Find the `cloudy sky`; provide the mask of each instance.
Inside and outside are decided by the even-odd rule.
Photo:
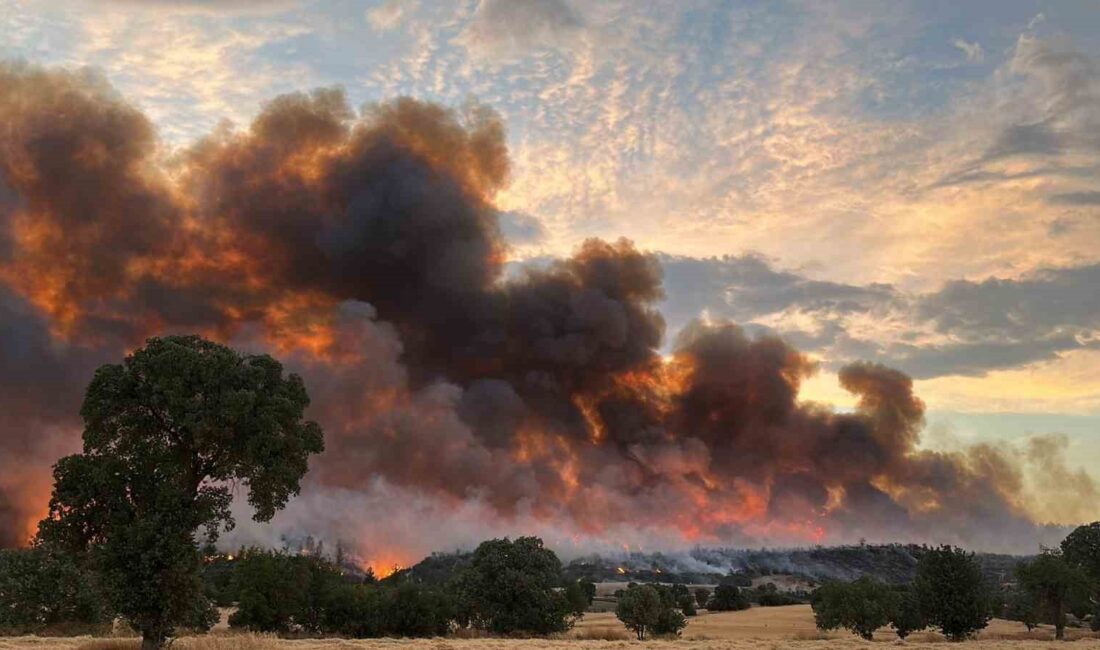
[[[1094,1],[746,2],[689,1],[592,3],[566,0],[397,1],[215,0],[0,0],[0,57],[69,68],[90,67],[156,123],[165,158],[215,129],[246,123],[278,93],[340,84],[356,106],[406,95],[460,107],[477,100],[502,115],[513,166],[510,183],[497,197],[517,266],[569,254],[587,237],[628,237],[663,257],[670,338],[693,316],[729,317],[751,329],[777,332],[821,362],[802,396],[847,408],[853,398],[837,386],[835,370],[855,358],[881,362],[910,373],[929,409],[923,445],[948,448],[983,439],[1025,449],[1030,436],[1046,435],[1074,469],[1095,467],[1100,452],[1100,10]]]

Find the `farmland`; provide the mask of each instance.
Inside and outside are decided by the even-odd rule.
[[[534,650],[544,648],[579,650],[628,647],[636,645],[654,649],[673,648],[680,650],[736,650],[761,647],[779,649],[809,650],[819,648],[867,647],[867,643],[846,632],[822,634],[815,627],[809,605],[757,608],[739,612],[703,613],[692,619],[680,640],[633,641],[611,613],[591,613],[585,616],[570,633],[557,638],[543,639],[444,638],[420,639],[374,639],[366,640],[320,639],[290,640],[259,635],[235,634],[221,628],[209,635],[181,639],[172,647],[183,650],[318,650],[331,648],[360,649],[458,650],[480,648],[503,650]],[[1029,633],[1018,623],[996,619],[975,640],[962,644],[968,650],[1020,649],[1058,647],[1048,626]],[[0,650],[128,650],[139,646],[138,639],[118,638],[109,639],[16,637],[0,639]],[[1080,630],[1070,630],[1067,634],[1075,650],[1100,649],[1100,637]],[[927,632],[913,634],[905,643],[909,648],[944,647],[942,636]],[[876,633],[874,643],[895,643],[897,637],[887,628]]]

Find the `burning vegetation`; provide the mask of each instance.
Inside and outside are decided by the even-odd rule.
[[[841,413],[799,400],[799,386],[816,368],[811,360],[778,337],[750,337],[733,323],[697,321],[678,334],[668,358],[659,353],[666,330],[656,304],[664,296],[657,258],[624,241],[588,240],[571,257],[506,279],[502,269],[508,254],[493,202],[510,172],[503,125],[492,110],[477,105],[455,110],[404,98],[353,111],[337,88],[275,98],[244,131],[221,129],[182,152],[164,152],[149,120],[97,77],[9,63],[0,73],[0,311],[0,546],[24,543],[47,505],[49,466],[78,443],[77,404],[92,369],[159,333],[194,332],[246,349],[275,349],[307,380],[313,399],[310,414],[327,431],[327,451],[313,462],[305,490],[325,504],[367,503],[378,490],[394,490],[457,512],[468,507],[498,528],[514,520],[549,522],[584,542],[630,533],[638,541],[654,533],[682,543],[811,543],[857,539],[950,540],[992,549],[1034,548],[1037,528],[1024,509],[1020,474],[1009,459],[988,447],[954,455],[918,448],[924,409],[907,375],[864,362],[840,370],[841,384],[859,398],[854,412]],[[379,575],[426,549],[360,548]],[[310,531],[348,538],[353,531]]]

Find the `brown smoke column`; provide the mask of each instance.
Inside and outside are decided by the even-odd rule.
[[[663,297],[660,265],[629,242],[588,241],[571,257],[507,281],[501,277],[507,255],[492,199],[509,179],[504,127],[491,109],[472,105],[458,111],[403,98],[354,113],[338,89],[272,99],[246,132],[221,130],[181,152],[164,152],[149,120],[95,76],[7,64],[0,72],[0,405],[0,545],[24,542],[44,504],[50,463],[79,440],[77,408],[84,383],[97,363],[116,359],[150,335],[193,331],[250,349],[271,350],[304,374],[328,437],[328,452],[314,463],[307,494],[363,493],[384,484],[456,511],[475,503],[498,519],[554,522],[595,540],[625,526],[662,532],[685,542],[816,542],[860,537],[925,540],[944,533],[990,547],[1034,539],[1036,526],[1023,510],[1020,480],[1012,463],[990,449],[949,455],[918,450],[924,408],[906,375],[881,366],[857,363],[840,371],[841,384],[859,398],[855,413],[841,413],[798,401],[799,384],[816,369],[809,359],[777,337],[750,338],[734,324],[695,322],[678,336],[671,359],[658,354],[666,328],[656,305]]]

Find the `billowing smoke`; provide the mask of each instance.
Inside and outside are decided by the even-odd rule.
[[[271,101],[246,131],[221,130],[183,151],[163,151],[148,120],[93,75],[9,65],[0,69],[0,426],[0,545],[24,540],[45,505],[50,462],[78,444],[77,404],[91,369],[157,334],[195,331],[246,349],[273,351],[305,377],[327,437],[327,452],[313,463],[306,494],[276,521],[279,528],[360,543],[364,556],[404,561],[490,533],[532,531],[581,549],[611,544],[792,543],[871,539],[963,542],[991,549],[1032,549],[1038,538],[1015,459],[985,447],[948,455],[918,449],[924,409],[907,376],[882,366],[858,363],[840,371],[841,384],[859,398],[855,412],[842,413],[798,400],[800,383],[815,370],[813,362],[778,338],[751,338],[732,323],[695,322],[681,332],[668,359],[659,353],[666,327],[655,305],[663,297],[660,263],[628,242],[587,241],[573,256],[507,280],[502,275],[507,253],[492,198],[507,183],[509,168],[502,124],[493,111],[473,104],[457,111],[405,98],[352,112],[339,89],[289,95]]]

